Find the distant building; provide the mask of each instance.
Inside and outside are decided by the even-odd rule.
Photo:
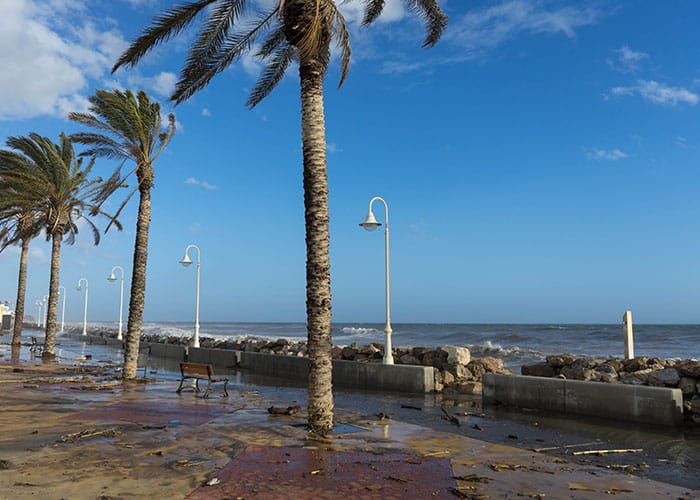
[[[5,303],[0,303],[0,330],[3,332],[12,330],[14,318],[14,311],[11,310],[8,303],[4,302]]]

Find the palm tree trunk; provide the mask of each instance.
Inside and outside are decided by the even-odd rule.
[[[23,239],[22,241],[17,292],[17,296],[15,306],[15,315],[11,345],[21,345],[21,334],[23,326],[23,322],[25,306],[27,271],[28,254],[30,239]]]
[[[63,237],[63,232],[52,234],[52,247],[50,277],[45,335],[45,341],[42,356],[42,358],[53,359],[55,356],[54,350],[56,337],[57,315],[59,280],[60,264],[61,244]]]
[[[140,193],[132,273],[127,332],[125,345],[123,379],[127,380],[134,379],[137,374],[137,364],[145,298],[149,232],[151,207],[151,196],[150,189],[152,181],[147,183],[140,180]],[[152,173],[148,177],[152,180]]]
[[[308,397],[308,421],[310,429],[322,434],[331,433],[333,426],[332,364],[331,351],[331,298],[330,275],[328,190],[323,94],[324,67],[317,58],[307,61],[302,61],[300,65],[302,125],[304,199],[306,231],[307,326],[309,366]]]

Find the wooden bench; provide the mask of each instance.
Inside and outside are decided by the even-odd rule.
[[[31,353],[38,354],[42,354],[43,350],[43,344],[39,343],[36,337],[32,336],[31,339],[31,345],[29,350]]]
[[[204,364],[185,362],[180,362],[181,378],[180,383],[176,392],[179,393],[184,389],[184,382],[191,379],[195,381],[193,389],[196,393],[200,393],[199,380],[207,380],[207,386],[202,397],[208,398],[213,383],[224,382],[223,389],[224,397],[228,397],[227,386],[228,382],[228,378],[214,376],[214,370],[212,364]]]

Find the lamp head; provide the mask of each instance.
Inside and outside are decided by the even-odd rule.
[[[189,257],[188,253],[185,253],[185,254],[181,261],[178,262],[184,266],[188,266],[193,263]]]
[[[377,221],[372,211],[370,210],[367,215],[364,221],[361,223],[359,225],[369,232],[375,231],[382,224]]]
[[[113,270],[107,279],[108,281],[113,282],[117,279],[114,272]]]

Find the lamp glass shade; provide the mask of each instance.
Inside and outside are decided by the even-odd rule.
[[[369,211],[364,221],[358,225],[371,232],[376,230],[382,224],[377,221],[372,211]]]
[[[117,279],[114,273],[115,272],[112,272],[107,279],[108,281],[113,282]]]
[[[184,266],[188,266],[193,263],[186,252],[185,254],[181,261],[178,262]]]

